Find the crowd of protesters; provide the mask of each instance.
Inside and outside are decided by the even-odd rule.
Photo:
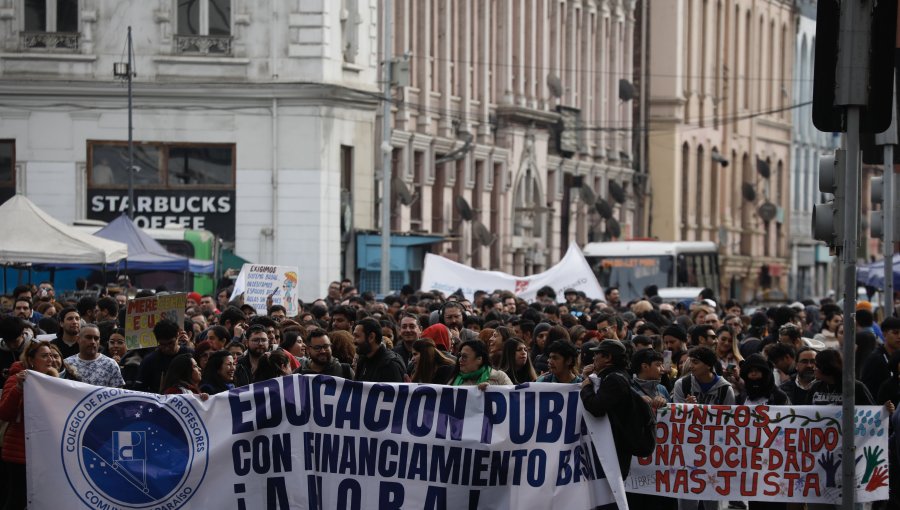
[[[362,381],[442,384],[458,386],[519,385],[527,383],[580,385],[586,411],[600,415],[632,412],[625,398],[633,390],[654,409],[671,402],[703,404],[840,405],[842,397],[842,348],[844,319],[841,308],[830,300],[798,302],[748,311],[737,300],[718,301],[713,291],[705,290],[693,300],[665,303],[650,286],[642,298],[629,303],[620,302],[617,288],[606,289],[606,300],[592,300],[570,288],[559,298],[549,286],[538,290],[535,302],[526,302],[507,291],[476,292],[473,299],[405,288],[379,301],[370,293],[360,294],[348,280],[330,283],[325,298],[302,304],[298,315],[289,318],[283,305],[272,305],[263,311],[229,298],[232,289],[224,288],[215,295],[188,294],[184,324],[162,319],[153,329],[157,347],[127,351],[124,328],[125,293],[57,300],[52,283],[17,287],[0,312],[0,367],[5,382],[0,400],[0,425],[4,509],[25,508],[25,456],[22,389],[29,370],[99,385],[170,394],[190,394],[200,398],[259,381],[292,374],[323,374]],[[877,321],[870,303],[860,302],[856,310],[856,405],[886,405],[891,413],[900,400],[900,319],[890,316]],[[719,509],[719,502],[629,496],[634,508]],[[786,504],[749,502],[751,508],[787,508]],[[619,460],[625,476],[631,458],[621,450]],[[612,418],[614,440],[624,433]],[[746,502],[734,501],[727,506],[744,509]],[[136,297],[152,296],[152,291],[138,291]],[[892,476],[898,463],[890,462]]]

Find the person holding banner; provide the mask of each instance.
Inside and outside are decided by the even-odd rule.
[[[332,356],[332,343],[326,331],[320,328],[315,328],[308,333],[308,346],[309,356],[301,360],[301,366],[293,373],[302,374],[323,374],[352,380],[355,376],[350,364],[341,362]]]
[[[407,381],[406,368],[400,356],[393,351],[387,349],[383,342],[383,335],[381,325],[373,318],[364,318],[356,323],[353,329],[354,342],[357,348],[358,358],[356,369],[356,380],[374,382],[402,382]]]
[[[201,369],[191,354],[186,353],[176,356],[171,363],[163,381],[163,389],[162,393],[167,395],[178,394],[188,394],[199,395],[200,399],[204,401],[210,396],[206,393],[200,393],[198,386],[201,380]]]
[[[470,340],[461,345],[455,369],[450,378],[450,386],[465,386],[476,385],[483,390],[489,385],[513,385],[506,373],[491,368],[488,352],[483,342],[476,340]]]
[[[545,383],[579,384],[583,381],[582,377],[577,373],[576,366],[578,355],[578,351],[575,346],[570,343],[563,340],[557,340],[550,344],[546,350],[548,357],[548,362],[549,372],[540,376],[536,382]]]
[[[443,351],[437,348],[434,341],[429,338],[423,338],[413,342],[413,357],[410,363],[415,367],[411,378],[412,382],[430,384],[446,384],[449,382],[454,370],[455,363],[453,359]]]
[[[25,432],[25,424],[23,419],[24,407],[24,394],[23,389],[29,370],[49,375],[57,375],[51,356],[50,342],[42,341],[29,344],[21,357],[21,361],[13,364],[3,387],[3,391],[0,395],[0,419],[9,423],[2,444],[2,460],[5,464],[6,477],[5,484],[5,503],[2,508],[10,510],[24,509],[26,505]]]
[[[228,351],[223,350],[212,353],[202,373],[200,389],[203,392],[211,395],[227,391],[235,387],[234,383],[235,365],[233,356]]]
[[[514,337],[504,342],[503,346],[499,369],[508,375],[513,384],[520,384],[528,382],[533,382],[537,379],[537,375],[528,354],[528,349],[523,340]]]
[[[629,445],[629,433],[627,429],[628,417],[634,413],[631,397],[630,376],[627,371],[628,367],[627,352],[623,343],[617,340],[602,340],[597,346],[590,349],[595,354],[591,368],[585,370],[590,372],[582,383],[580,395],[585,411],[596,417],[609,416],[613,439],[616,445]],[[622,479],[627,478],[632,460],[631,451],[624,447],[615,449]],[[631,499],[629,494],[629,507],[631,507]]]

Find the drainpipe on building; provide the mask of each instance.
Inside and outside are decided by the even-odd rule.
[[[640,219],[637,226],[639,230],[635,233],[635,237],[645,237],[649,231],[649,209],[648,205],[649,197],[646,187],[649,182],[647,127],[647,112],[648,100],[647,96],[648,88],[647,81],[649,77],[647,48],[648,28],[648,8],[649,0],[641,0],[641,38],[640,42],[641,54],[641,60],[640,67],[641,71],[640,86],[639,125],[637,130],[639,151],[639,158],[638,171],[641,177],[637,181],[642,188],[640,197],[637,203],[638,209],[636,217]]]
[[[279,216],[278,209],[279,205],[278,196],[279,169],[278,152],[278,99],[273,95],[271,110],[271,150],[272,168],[271,172],[272,198],[271,204],[272,208],[271,233],[271,260],[261,262],[275,264],[279,262],[277,246],[278,240],[278,222]],[[278,71],[278,62],[276,52],[276,29],[278,17],[277,6],[278,2],[272,2],[271,20],[272,26],[269,31],[270,37],[270,67],[273,88],[279,78]]]

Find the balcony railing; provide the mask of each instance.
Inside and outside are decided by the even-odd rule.
[[[189,54],[207,56],[232,56],[232,44],[233,38],[230,36],[211,36],[189,35],[175,35],[176,52],[180,54]]]
[[[20,41],[23,49],[34,51],[57,52],[77,52],[79,48],[80,33],[74,32],[20,32]]]

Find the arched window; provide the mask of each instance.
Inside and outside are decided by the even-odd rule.
[[[703,207],[705,190],[704,185],[705,151],[701,144],[697,149],[696,174],[695,204],[694,217],[694,225],[696,226],[695,239],[700,241],[703,237],[704,216]]]
[[[534,237],[541,237],[543,233],[542,223],[543,199],[540,184],[537,178],[535,170],[531,164],[527,164],[515,187],[514,198],[513,232],[514,236]]]

